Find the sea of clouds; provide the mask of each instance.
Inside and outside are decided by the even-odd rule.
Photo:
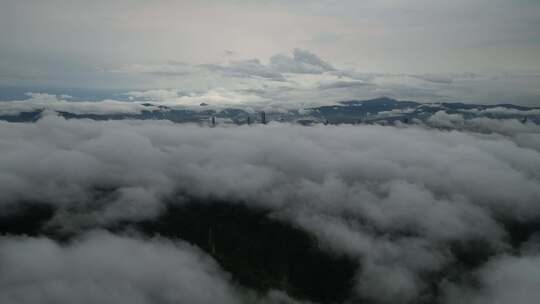
[[[540,128],[532,123],[484,118],[466,120],[440,111],[425,124],[388,126],[366,125],[317,126],[309,127],[279,123],[266,125],[205,127],[161,121],[112,121],[68,120],[49,113],[34,124],[0,122],[0,209],[16,214],[23,201],[55,207],[55,215],[46,225],[78,236],[69,242],[59,242],[43,236],[0,235],[0,303],[208,303],[293,302],[286,294],[276,291],[260,297],[240,286],[204,252],[182,241],[145,237],[136,233],[115,235],[103,228],[120,221],[136,221],[155,218],[165,209],[165,201],[181,204],[191,198],[208,199],[270,210],[272,215],[314,236],[324,250],[357,259],[360,264],[351,301],[359,299],[375,303],[531,303],[540,296],[540,254],[537,235],[532,232],[524,242],[515,243],[507,225],[533,225],[540,221]],[[483,262],[471,269],[463,266],[454,248],[478,243],[488,254]],[[95,189],[108,189],[112,194],[97,198]]]

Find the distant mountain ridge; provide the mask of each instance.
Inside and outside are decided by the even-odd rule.
[[[540,107],[527,107],[509,104],[487,105],[458,103],[421,103],[413,101],[401,101],[386,97],[381,97],[375,99],[342,101],[332,105],[309,108],[302,111],[294,110],[276,113],[270,112],[265,114],[268,121],[290,122],[303,124],[326,123],[334,124],[347,123],[363,123],[392,122],[398,120],[405,122],[416,120],[424,121],[437,112],[443,111],[449,114],[461,114],[465,118],[481,117],[498,118],[515,118],[540,123]],[[148,108],[139,113],[95,114],[83,114],[66,111],[57,111],[58,115],[70,119],[117,120],[127,119],[146,120],[167,120],[177,123],[201,123],[210,122],[212,118],[219,123],[227,123],[240,124],[261,122],[260,113],[254,113],[241,108],[229,108],[218,110],[204,108],[200,110],[188,109],[176,109],[148,102],[141,105]],[[8,115],[0,115],[0,120],[12,122],[34,122],[40,118],[44,110],[37,110]],[[201,108],[209,105],[201,104]]]

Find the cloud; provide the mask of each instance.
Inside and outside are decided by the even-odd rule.
[[[217,88],[202,92],[193,93],[169,100],[156,100],[161,104],[173,107],[178,106],[198,106],[202,103],[206,103],[212,106],[223,107],[228,107],[242,105],[256,105],[264,103],[265,99],[254,94],[241,92],[224,88]]]
[[[319,89],[323,90],[336,89],[348,89],[357,87],[361,87],[366,86],[371,84],[361,81],[337,81],[335,82],[323,83],[319,85]]]
[[[157,101],[163,101],[175,99],[183,95],[179,90],[174,90],[156,89],[158,90],[135,91],[131,91],[125,94],[133,99],[137,99]]]
[[[431,82],[445,84],[450,84],[453,82],[453,78],[448,76],[449,75],[438,75],[428,74],[425,74],[421,75],[412,75],[412,77]]]
[[[334,67],[320,58],[316,55],[308,51],[296,48],[293,52],[293,57],[285,55],[276,55],[270,58],[270,66],[277,71],[285,73],[316,74],[319,74],[330,71],[335,71]]]
[[[139,103],[128,102],[112,100],[103,100],[98,102],[90,101],[69,101],[70,96],[64,95],[59,96],[43,93],[27,93],[28,99],[12,101],[4,101],[0,102],[0,115],[17,115],[23,112],[42,111],[44,110],[60,112],[69,112],[75,114],[138,114],[142,111],[152,109],[152,107],[147,107]]]
[[[437,127],[452,128],[458,128],[463,126],[465,122],[464,117],[460,114],[448,114],[447,112],[443,111],[437,111],[437,112],[429,117],[428,122],[429,123]]]
[[[53,206],[57,211],[46,227],[75,232],[123,221],[135,221],[154,217],[162,211],[166,201],[179,203],[191,197],[203,200],[210,198],[271,210],[271,215],[311,233],[326,250],[350,256],[361,263],[353,298],[368,298],[383,303],[436,297],[431,288],[444,280],[444,270],[461,261],[454,249],[457,244],[481,243],[487,251],[512,253],[505,222],[534,223],[540,216],[540,151],[522,145],[526,138],[538,138],[538,132],[529,124],[505,134],[468,132],[466,128],[451,132],[417,126],[405,127],[361,126],[324,126],[306,127],[284,124],[272,124],[265,126],[221,126],[210,128],[156,121],[108,121],[68,120],[55,116],[46,116],[34,124],[0,123],[0,144],[3,152],[0,156],[0,201],[5,209],[16,211],[21,202],[30,201]]]
[[[330,1],[302,1],[295,3],[281,1],[249,3],[245,1],[189,1],[173,2],[161,1],[152,5],[142,2],[133,3],[129,12],[125,11],[125,0],[119,0],[121,4],[109,3],[89,7],[82,1],[65,2],[56,0],[52,6],[34,0],[23,2],[6,0],[6,7],[1,11],[2,36],[15,43],[6,46],[0,64],[3,85],[42,87],[126,88],[138,90],[178,86],[178,78],[191,78],[180,65],[166,65],[168,61],[184,62],[191,66],[224,60],[224,50],[235,50],[234,58],[268,58],[275,54],[295,48],[307,49],[312,53],[325,55],[322,61],[298,52],[298,56],[282,55],[277,57],[277,65],[285,69],[312,73],[329,70],[328,61],[336,68],[343,62],[349,62],[362,72],[414,74],[444,83],[449,79],[441,74],[445,71],[460,73],[471,70],[475,73],[525,71],[538,74],[537,2],[525,0],[516,5],[510,5],[504,1],[479,0],[473,4],[460,0],[452,4],[434,4],[426,0],[417,0],[406,5],[395,2],[345,1],[338,8]],[[482,83],[475,83],[475,99],[480,96],[484,100],[497,99],[538,105],[538,79],[522,80],[494,86],[487,90]],[[143,75],[115,73],[113,69],[95,67],[132,67]],[[30,26],[21,26],[23,20],[30,22]],[[62,32],[58,28],[74,30]],[[460,92],[459,85],[452,90]]]
[[[376,113],[376,116],[379,117],[390,117],[401,116],[404,114],[413,113],[417,109],[413,108],[404,108],[402,109],[393,109],[389,111],[381,111]]]
[[[188,76],[194,73],[200,72],[197,66],[185,63],[172,60],[168,60],[167,64],[134,64],[122,66],[118,68],[104,69],[105,71],[113,73],[119,73],[134,74],[132,73],[150,74],[156,76],[171,77]]]
[[[221,271],[214,261],[197,249],[183,242],[172,242],[160,239],[145,240],[134,238],[117,236],[104,232],[93,232],[78,239],[74,242],[64,246],[45,238],[14,237],[6,236],[0,237],[0,266],[3,270],[0,274],[0,301],[4,303],[23,304],[48,302],[62,303],[214,303],[217,298],[222,303],[239,303],[239,297],[226,274]]]
[[[125,114],[131,115],[136,114],[141,114],[142,111],[163,110],[160,106],[164,106],[176,109],[186,109],[201,110],[200,104],[205,103],[211,108],[216,109],[239,106],[252,107],[262,107],[268,104],[267,99],[251,91],[234,90],[219,87],[203,91],[193,91],[189,92],[176,89],[163,89],[136,91],[130,91],[122,94],[122,98],[129,101],[123,100],[77,101],[70,100],[72,96],[60,95],[53,95],[45,93],[27,93],[27,99],[10,101],[0,101],[0,116],[16,116],[26,112],[42,111],[55,112],[64,112],[81,115],[89,114],[102,115]]]
[[[473,109],[465,111],[466,112],[471,112],[477,114],[491,114],[506,115],[510,115],[529,116],[540,115],[540,109],[536,109],[524,110],[510,108],[500,107],[492,107],[494,108],[480,109]]]
[[[459,286],[449,283],[446,287],[446,303],[497,304],[509,303],[524,304],[535,302],[540,296],[540,292],[538,288],[540,281],[540,255],[536,254],[528,254],[520,257],[512,256],[501,256],[491,261],[475,273],[475,277],[479,282],[480,286],[479,290],[468,286]]]
[[[100,73],[104,73],[102,80],[109,84],[114,82],[113,78],[119,81],[136,81],[138,85],[131,85],[126,91],[142,92],[147,91],[176,91],[186,95],[192,94],[199,95],[209,91],[224,90],[237,93],[242,92],[255,91],[262,92],[257,96],[264,97],[265,105],[299,109],[303,104],[316,105],[326,105],[345,100],[356,99],[370,99],[382,96],[388,96],[402,100],[412,100],[420,102],[453,102],[457,100],[467,103],[478,103],[491,104],[510,103],[536,106],[538,93],[535,85],[538,81],[538,73],[499,73],[491,74],[457,73],[438,73],[416,74],[368,72],[348,65],[336,67],[309,51],[295,48],[292,55],[272,55],[268,63],[256,58],[231,60],[225,63],[187,63],[174,60],[168,60],[162,63],[118,64],[110,64],[98,69]],[[238,95],[239,102],[231,102],[236,105],[252,100]],[[48,92],[48,89],[39,89],[40,92]],[[110,100],[117,96],[111,95]]]
[[[268,66],[261,64],[260,60],[256,59],[249,59],[251,60],[232,61],[227,65],[207,64],[202,66],[212,71],[219,71],[223,73],[227,76],[236,77],[255,77],[267,79],[277,81],[285,81],[284,76],[280,72],[275,70]]]
[[[275,55],[270,58],[270,62],[266,65],[261,63],[260,59],[234,60],[227,63],[229,64],[204,64],[199,66],[215,72],[220,72],[229,77],[250,78],[260,78],[270,80],[283,82],[288,79],[282,73],[305,74],[322,74],[322,73],[336,70],[333,66],[323,60],[316,55],[308,51],[297,48],[293,50],[293,56],[281,55]]]
[[[438,111],[427,119],[426,124],[434,127],[488,133],[493,133],[503,135],[507,137],[520,146],[531,148],[540,152],[540,126],[532,122],[526,122],[516,119],[494,119],[486,117],[478,117],[465,119],[462,114],[457,113],[453,114],[449,114],[444,111]]]

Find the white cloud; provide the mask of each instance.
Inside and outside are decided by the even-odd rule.
[[[34,124],[0,123],[0,146],[3,152],[0,156],[0,200],[6,209],[17,210],[18,202],[31,201],[57,206],[60,210],[48,225],[72,231],[130,219],[137,220],[156,216],[162,210],[164,198],[174,198],[179,192],[201,199],[211,197],[270,209],[273,215],[304,229],[316,237],[325,248],[357,258],[361,264],[356,294],[390,303],[400,299],[414,299],[428,293],[426,278],[455,262],[449,248],[456,242],[482,241],[490,248],[505,252],[509,247],[505,226],[501,225],[498,216],[527,223],[540,217],[540,184],[540,152],[520,145],[524,134],[538,135],[534,129],[516,130],[505,135],[442,131],[420,127],[344,126],[305,127],[283,124],[256,126],[204,128],[192,125],[178,125],[161,121],[107,121],[65,120],[55,116],[46,116]],[[109,188],[114,195],[104,197],[99,207],[92,203],[96,187]]]
[[[437,111],[436,113],[429,117],[428,122],[429,123],[437,127],[452,128],[458,128],[463,127],[465,121],[462,115],[460,114],[448,114],[447,112],[443,111]]]
[[[75,114],[139,114],[143,110],[148,110],[153,108],[146,107],[138,103],[127,102],[112,100],[103,100],[98,102],[88,101],[72,101],[66,100],[66,96],[60,96],[41,93],[27,93],[29,99],[13,101],[4,101],[0,102],[0,115],[17,115],[23,112],[28,112],[45,110],[46,111],[67,112]]]
[[[46,238],[13,237],[5,236],[0,237],[0,302],[15,304],[52,303],[215,303],[216,299],[221,303],[240,303],[240,298],[228,278],[210,258],[192,246],[181,242],[173,243],[162,239],[145,240],[134,238],[116,236],[103,232],[94,232],[79,239],[69,245],[61,245]]]
[[[510,115],[529,116],[540,115],[540,109],[521,110],[517,109],[501,107],[492,107],[494,108],[480,109],[464,110],[464,112],[471,112],[477,114],[489,114]]]

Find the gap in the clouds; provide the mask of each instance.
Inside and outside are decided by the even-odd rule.
[[[161,216],[155,219],[136,224],[135,228],[149,235],[158,235],[185,240],[196,245],[212,256],[221,265],[224,270],[232,274],[234,280],[241,285],[264,293],[272,289],[284,290],[291,296],[323,303],[332,303],[341,302],[350,297],[359,265],[355,259],[322,249],[315,238],[304,231],[271,217],[268,211],[247,207],[243,205],[216,201],[192,201],[186,204],[176,205],[171,204]]]
[[[159,216],[142,221],[130,220],[110,223],[106,228],[111,232],[123,234],[134,230],[149,237],[158,236],[186,241],[197,246],[215,259],[225,271],[231,274],[233,280],[241,286],[258,291],[263,294],[270,290],[281,290],[296,298],[322,303],[339,303],[352,298],[369,304],[373,300],[351,292],[362,267],[356,259],[330,251],[325,247],[321,247],[314,236],[303,230],[272,216],[272,211],[253,207],[241,203],[217,200],[189,198],[185,201],[167,200],[166,207]],[[448,264],[434,272],[419,273],[421,281],[426,283],[416,303],[432,303],[441,297],[441,282],[449,282],[462,286],[476,286],[480,283],[475,280],[474,272],[503,252],[485,240],[475,239],[450,241],[440,245],[447,249],[441,251],[453,257]],[[42,202],[23,202],[12,205],[11,212],[0,215],[0,234],[25,235],[34,236],[43,235],[62,243],[68,243],[86,230],[96,226],[83,226],[78,229],[64,229],[77,222],[78,215],[86,210],[56,208]],[[515,251],[526,242],[530,241],[540,229],[540,221],[517,222],[498,219],[508,234],[508,241]],[[93,210],[104,208],[115,193],[114,187],[95,187],[91,198]],[[394,237],[402,240],[416,237],[406,231],[395,231],[383,237]]]
[[[530,221],[525,221],[521,222],[516,220],[506,220],[503,224],[508,234],[508,240],[512,247],[517,248],[521,247],[523,244],[531,242],[531,241],[540,242],[538,238],[540,235],[540,218]],[[540,244],[537,245],[540,246]]]
[[[492,246],[488,240],[481,239],[475,238],[477,239],[465,240],[461,240],[452,242],[450,247],[452,254],[457,262],[457,266],[465,270],[472,270],[480,267],[489,260],[489,258],[497,254],[497,249]]]
[[[3,208],[2,213],[0,216],[0,235],[7,234],[36,236],[46,234],[44,227],[53,217],[56,210],[52,205],[35,202],[21,202],[11,207]]]
[[[64,209],[46,203],[28,202],[12,205],[13,212],[0,215],[0,235],[13,235],[44,236],[64,244],[69,243],[87,230],[95,228],[104,228],[116,234],[131,233],[135,230],[149,237],[158,236],[186,241],[200,248],[215,259],[225,271],[231,274],[233,281],[246,288],[256,290],[263,295],[272,290],[281,290],[296,298],[322,303],[340,303],[351,297],[356,275],[360,266],[357,260],[348,256],[334,252],[320,246],[314,236],[290,224],[272,217],[270,211],[257,208],[252,208],[242,204],[222,201],[190,199],[187,203],[169,203],[161,215],[152,219],[141,221],[119,221],[103,226],[94,226],[81,217],[81,212],[88,213],[92,210]],[[94,211],[101,209],[114,193],[114,188],[98,187],[92,193],[92,207]]]

